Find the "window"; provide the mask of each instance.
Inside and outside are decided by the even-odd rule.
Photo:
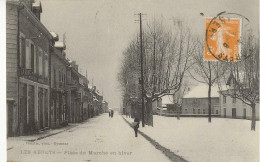
[[[24,37],[20,37],[20,66],[21,68],[25,68],[26,53],[25,40],[25,38]]]
[[[203,114],[205,114],[205,109],[203,109]]]
[[[198,109],[198,114],[200,114],[200,109]]]
[[[236,108],[232,108],[232,118],[236,118]]]
[[[234,98],[236,97],[232,98],[232,103],[236,103],[236,98]]]
[[[188,110],[186,109],[185,108],[185,113],[188,114]]]
[[[26,65],[26,69],[31,69],[32,68],[31,65],[32,61],[30,60],[32,60],[31,51],[31,44],[29,40],[25,40],[26,48],[26,61],[25,59]]]
[[[193,109],[193,114],[196,114],[195,109]]]
[[[226,96],[223,95],[223,104],[226,104]]]
[[[45,77],[48,77],[48,73],[49,75],[48,70],[48,58],[46,54],[45,57],[45,62],[44,60],[45,68]]]
[[[39,66],[38,64],[39,70],[39,75],[43,75],[43,68],[42,70],[43,66],[43,53],[42,49],[39,48],[39,57],[38,55],[39,59]]]
[[[216,114],[218,114],[218,110],[216,110]]]
[[[34,54],[35,50],[34,48],[35,48],[33,44],[31,44],[31,50],[30,48],[31,54],[31,66],[33,73],[35,70],[34,66],[35,68],[34,62],[35,64],[35,54],[34,56],[35,52]]]
[[[243,112],[243,118],[246,119],[246,109],[244,107]]]

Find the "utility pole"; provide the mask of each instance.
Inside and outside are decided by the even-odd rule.
[[[142,13],[139,13],[140,19],[139,18],[140,22],[140,47],[141,63],[141,78],[142,94],[141,98],[142,102],[142,127],[146,126],[145,125],[144,120],[144,82],[143,77],[144,79],[143,74],[143,49],[142,45],[143,47],[142,42]]]

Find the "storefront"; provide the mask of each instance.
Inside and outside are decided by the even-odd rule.
[[[20,79],[20,83],[19,87],[20,87],[19,93],[20,111],[19,109],[20,125],[20,135],[25,135],[33,133],[39,130],[44,129],[49,127],[49,106],[48,102],[49,94],[49,86],[47,85],[32,81],[21,77]]]

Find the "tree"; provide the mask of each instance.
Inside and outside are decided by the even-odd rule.
[[[189,29],[181,26],[175,26],[168,28],[164,25],[163,20],[154,20],[150,23],[149,22],[144,30],[143,38],[144,59],[144,86],[146,105],[145,118],[146,124],[153,125],[152,116],[152,101],[157,98],[166,95],[173,95],[177,93],[180,89],[182,84],[185,72],[192,66],[190,65],[191,59],[191,54],[195,51],[197,44],[191,33]],[[122,62],[122,66],[121,70],[119,74],[119,81],[122,87],[128,86],[122,82],[128,79],[128,81],[133,80],[133,78],[126,77],[137,72],[135,67],[140,68],[139,54],[138,49],[140,48],[139,45],[138,40],[134,39],[129,45],[124,53],[124,57]],[[134,67],[129,66],[134,64]]]
[[[217,62],[219,61],[213,62],[209,61],[205,61],[203,57],[204,47],[202,43],[200,43],[200,44],[197,49],[193,54],[193,59],[194,63],[193,66],[189,72],[190,76],[197,81],[201,83],[209,85],[208,86],[208,121],[210,124],[211,120],[211,111],[212,113],[211,104],[211,91],[212,87],[216,82],[219,77],[225,74],[225,69],[222,65],[222,62]],[[198,40],[198,42],[202,42],[199,40]]]
[[[256,103],[259,103],[259,43],[257,39],[253,35],[250,29],[248,33],[248,30],[244,36],[243,34],[243,39],[241,42],[241,54],[239,62],[225,62],[225,64],[228,68],[229,76],[225,75],[219,78],[218,83],[220,91],[222,96],[228,96],[239,100],[251,107],[252,111],[251,126],[251,130],[255,130],[256,116]]]

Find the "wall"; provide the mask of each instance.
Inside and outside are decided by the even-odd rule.
[[[17,7],[13,5],[7,3],[6,8],[6,82],[6,94],[7,99],[12,99],[15,101],[15,105],[17,105],[9,112],[11,112],[8,117],[13,119],[13,123],[7,123],[12,125],[12,132],[14,135],[17,130],[18,122],[18,87],[17,66],[17,46],[18,18]]]
[[[198,114],[198,109],[200,109],[200,114],[204,114],[208,114],[208,98],[183,98],[182,109],[182,114]],[[211,105],[212,103],[211,111],[212,109],[214,113],[211,114],[216,114],[216,110],[218,110],[218,114],[220,115],[220,108],[219,103],[219,99],[218,97],[216,98],[211,98]],[[193,109],[195,109],[195,113],[193,113]],[[204,113],[203,113],[203,109],[206,112]]]
[[[233,103],[233,99],[231,97],[227,96],[226,99],[226,103],[223,103],[223,95],[220,95],[220,99],[221,113],[221,117],[225,117],[224,114],[224,110],[226,107],[226,118],[232,118],[232,108],[236,108],[236,118],[240,118],[243,119],[244,117],[244,109],[246,109],[246,119],[251,119],[252,115],[252,110],[250,106],[243,103],[241,100],[238,99],[237,98],[235,103]],[[256,119],[259,120],[259,103],[257,103],[256,106]]]

